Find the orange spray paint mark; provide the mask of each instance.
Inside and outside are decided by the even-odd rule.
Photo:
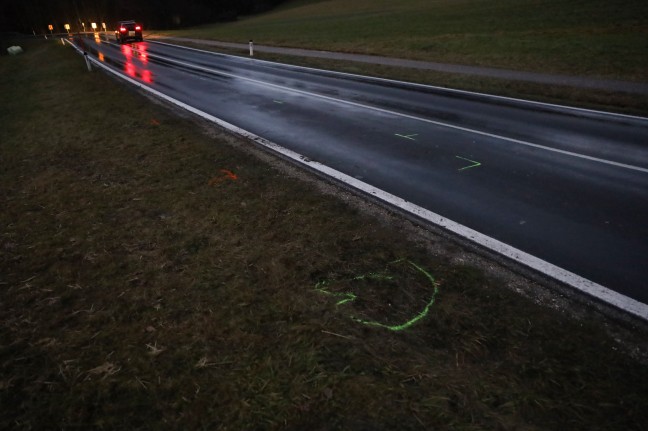
[[[225,169],[221,169],[220,171],[223,175],[224,176],[215,177],[211,179],[208,183],[208,185],[212,186],[220,183],[227,180],[232,180],[234,181],[238,179],[237,175],[230,171]]]
[[[228,170],[224,169],[221,169],[220,172],[224,174],[229,178],[233,180],[237,180],[238,179],[236,175],[232,172]]]
[[[159,126],[160,125],[159,121],[158,121],[155,119],[151,119],[151,124],[155,126]]]

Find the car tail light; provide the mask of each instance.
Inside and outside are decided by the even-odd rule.
[[[120,32],[126,32],[127,31],[125,27],[120,27]]]
[[[141,31],[141,26],[137,25],[136,27],[135,25],[135,30],[139,31],[140,29]]]

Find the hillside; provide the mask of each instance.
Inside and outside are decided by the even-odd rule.
[[[396,2],[392,0],[344,0],[306,1],[302,0],[287,3],[271,12],[230,23],[221,23],[173,32],[176,36],[198,37],[226,41],[242,42],[251,39],[263,44],[381,55],[451,63],[490,66],[514,69],[644,81],[648,79],[648,23],[640,18],[648,15],[648,2],[637,0],[615,2],[592,0],[566,2],[562,0],[403,0]]]

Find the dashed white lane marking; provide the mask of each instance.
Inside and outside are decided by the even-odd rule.
[[[282,91],[303,95],[350,106],[356,107],[423,122],[441,127],[448,128],[521,145],[587,160],[622,168],[648,173],[648,168],[626,164],[573,152],[550,147],[504,136],[437,121],[426,118],[364,104],[336,98],[263,81],[218,70],[207,67],[172,59],[149,53],[149,58],[157,58],[186,67],[214,74],[242,80],[266,87],[278,89]]]

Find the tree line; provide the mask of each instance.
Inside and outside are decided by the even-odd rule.
[[[118,20],[131,19],[141,21],[146,28],[169,29],[198,25],[211,22],[236,20],[240,16],[263,12],[276,6],[284,0],[57,0],[7,0],[1,10],[0,31],[16,31],[26,33],[36,32],[37,34],[47,31],[49,23],[54,25],[54,32],[64,32],[63,24],[70,24],[72,31],[82,31],[82,22],[89,31],[91,22],[96,22],[99,27],[104,21],[110,31]]]

